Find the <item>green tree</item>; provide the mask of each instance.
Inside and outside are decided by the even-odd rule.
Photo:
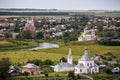
[[[49,60],[51,59],[46,59],[44,62],[45,65],[53,65],[53,61]]]
[[[67,62],[66,58],[64,57],[63,57],[59,60],[61,61],[62,59],[63,62]]]
[[[12,36],[11,33],[7,32],[5,34],[4,32],[5,38],[8,38]]]
[[[23,76],[28,76],[29,74],[29,72],[25,72],[24,71]]]
[[[68,76],[69,80],[76,80],[76,75],[75,77],[74,71],[70,71],[68,74]]]
[[[42,66],[43,64],[44,63],[40,60],[36,59],[32,60],[28,60],[27,63],[32,63],[37,65],[38,66]]]
[[[40,39],[44,38],[43,37],[43,33],[42,32],[38,32],[38,34],[37,32],[35,38]]]
[[[8,58],[2,58],[0,61],[0,80],[6,80],[6,79],[8,76],[8,71],[11,64]]]
[[[27,31],[23,31],[22,34],[22,38],[27,39],[31,39],[32,37],[32,32],[29,30],[25,30]]]

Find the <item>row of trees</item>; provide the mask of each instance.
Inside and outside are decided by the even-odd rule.
[[[27,63],[33,63],[39,66],[46,65],[53,65],[54,62],[52,60],[48,59],[44,60],[44,61],[36,59],[32,60],[28,60]]]
[[[6,79],[8,76],[8,71],[11,64],[9,60],[9,58],[2,58],[0,61],[0,80],[6,80]]]
[[[27,31],[23,31],[16,37],[19,39],[43,39],[43,37],[44,37],[42,32],[38,32],[34,33],[29,30],[25,30]]]
[[[46,15],[68,15],[70,13],[64,12],[0,12],[0,15],[16,15],[21,16],[19,15],[24,16],[33,16]]]
[[[116,41],[106,40],[101,40],[103,41],[98,41],[98,43],[102,45],[113,46],[119,46],[120,45],[120,41]]]

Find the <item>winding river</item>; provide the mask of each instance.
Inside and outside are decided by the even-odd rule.
[[[52,43],[42,42],[44,43],[39,43],[39,46],[34,48],[28,49],[29,50],[35,50],[42,49],[55,48],[59,48],[59,45]]]

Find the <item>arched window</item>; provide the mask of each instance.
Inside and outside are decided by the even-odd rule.
[[[97,71],[97,68],[95,68],[95,71]]]
[[[89,63],[87,63],[87,66],[89,66]]]
[[[89,72],[89,69],[87,69],[87,72]]]
[[[77,72],[77,69],[74,70]]]
[[[90,63],[90,66],[92,66],[92,63]]]
[[[82,72],[82,69],[80,69],[80,72]]]

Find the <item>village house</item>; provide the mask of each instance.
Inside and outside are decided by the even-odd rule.
[[[28,65],[22,66],[22,73],[27,72],[31,75],[35,75],[40,74],[40,67],[34,64],[30,63],[26,64]]]
[[[111,70],[112,74],[119,74],[120,68],[118,67],[116,67]]]
[[[15,66],[10,66],[9,69],[8,73],[9,77],[11,77],[20,76],[20,72],[17,71],[14,67]]]
[[[102,58],[99,56],[93,56],[92,59],[97,62],[100,63],[102,63]]]
[[[5,35],[0,33],[0,38],[3,39],[5,38]]]

